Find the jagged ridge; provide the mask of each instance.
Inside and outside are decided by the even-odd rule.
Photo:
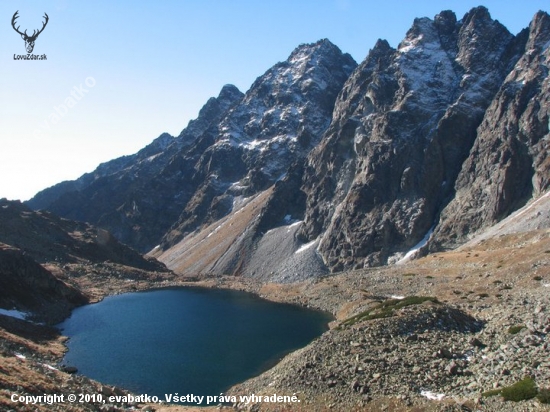
[[[170,247],[183,257],[182,245],[217,231],[222,222],[235,223],[244,231],[235,234],[236,243],[208,258],[208,265],[192,269],[209,273],[231,273],[286,281],[323,272],[325,267],[332,271],[398,262],[414,245],[428,244],[423,250],[438,250],[457,246],[541,194],[548,189],[548,60],[550,31],[547,14],[539,11],[528,28],[515,36],[491,16],[486,8],[477,6],[458,20],[452,11],[443,11],[433,19],[417,18],[396,50],[380,39],[360,66],[327,40],[298,47],[285,62],[279,63],[257,79],[246,95],[226,87],[173,142],[146,159],[152,164],[145,168],[144,161],[118,162],[119,171],[100,177],[84,187],[66,184],[72,191],[56,199],[51,190],[41,194],[41,207],[102,224],[123,240],[145,251],[160,242],[154,253],[171,261]],[[254,195],[265,194],[245,222],[236,216]],[[303,267],[298,252],[311,263]],[[277,243],[284,252],[274,255]],[[198,230],[211,231],[197,237]]]

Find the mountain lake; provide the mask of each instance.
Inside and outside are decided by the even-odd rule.
[[[124,388],[138,395],[145,394],[164,400],[166,394],[217,396],[233,385],[255,376],[268,369],[290,351],[303,347],[328,329],[328,323],[332,318],[328,314],[287,304],[273,303],[246,292],[214,289],[181,287],[150,290],[107,297],[103,301],[75,309],[70,317],[57,326],[68,339],[67,344],[68,350],[62,364],[78,368],[78,373],[106,384]]]

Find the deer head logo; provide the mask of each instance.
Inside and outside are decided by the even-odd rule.
[[[15,28],[16,20],[18,17],[18,11],[16,11],[12,18],[12,26],[17,33],[21,35],[21,36],[25,42],[25,46],[28,54],[33,52],[34,46],[36,40],[39,34],[43,31],[47,24],[49,19],[48,15],[45,12],[45,21],[42,28],[38,31],[34,30],[31,36],[27,35],[27,29],[24,33],[19,30],[19,26]]]

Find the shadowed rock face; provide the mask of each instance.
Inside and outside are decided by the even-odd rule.
[[[99,229],[86,223],[71,221],[57,216],[47,211],[33,211],[23,204],[19,202],[0,199],[0,243],[10,245],[22,251],[40,264],[51,262],[57,262],[61,264],[108,262],[151,271],[165,271],[164,266],[158,262],[146,259],[134,250],[121,243],[104,229]]]
[[[455,247],[548,190],[548,66],[550,38],[549,16],[540,11],[527,29],[515,36],[490,16],[487,8],[477,6],[458,20],[452,11],[444,11],[433,18],[417,18],[396,50],[380,39],[359,66],[327,40],[297,47],[286,61],[277,64],[256,80],[245,95],[232,86],[225,86],[219,96],[208,101],[197,118],[176,138],[164,134],[139,153],[101,165],[94,173],[40,193],[29,204],[75,219],[90,221],[110,230],[116,237],[144,252],[156,246],[155,257],[173,248],[182,254],[182,244],[193,248],[193,239],[203,239],[201,229],[214,233],[225,217],[244,230],[230,248],[201,268],[210,273],[232,273],[265,278],[265,270],[289,281],[318,273],[394,263],[412,249],[425,245],[419,252]],[[263,193],[262,206],[248,216],[247,225],[236,215],[246,200]],[[272,263],[286,261],[280,272],[263,264],[279,242],[284,246]],[[309,265],[290,264],[307,248]]]

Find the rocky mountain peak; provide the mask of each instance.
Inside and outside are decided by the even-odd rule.
[[[112,167],[120,171],[66,185],[62,201],[53,193],[42,194],[58,214],[102,224],[119,238],[143,250],[158,244],[157,252],[191,242],[192,235],[209,226],[213,231],[248,201],[251,208],[262,205],[260,212],[247,211],[259,221],[246,226],[246,233],[224,253],[223,264],[209,266],[224,273],[251,273],[265,267],[260,246],[285,233],[286,250],[310,256],[316,264],[332,271],[398,262],[426,244],[433,250],[456,246],[477,231],[503,218],[550,186],[548,152],[548,57],[550,41],[550,17],[542,11],[536,14],[529,28],[514,36],[483,7],[475,7],[458,20],[454,12],[445,9],[433,18],[417,18],[396,50],[384,40],[378,40],[360,65],[327,39],[296,47],[286,60],[276,64],[259,77],[245,94],[227,84],[216,98],[211,98],[178,138],[160,137],[152,148],[158,151],[130,156]],[[286,278],[296,256],[274,278]],[[246,265],[253,254],[257,267],[247,272]],[[277,273],[278,257],[269,271]]]
[[[234,101],[239,98],[243,95],[241,91],[234,85],[230,84],[225,84],[222,88],[218,96],[218,100],[224,101],[227,100]]]
[[[344,54],[327,39],[311,44],[301,45],[293,51],[287,60],[277,64],[256,80],[241,102],[221,121],[216,146],[211,148],[209,152],[215,150],[229,151],[228,147],[239,147],[246,152],[245,158],[249,168],[262,169],[270,179],[276,178],[283,173],[288,161],[284,159],[280,165],[274,164],[272,155],[275,150],[279,159],[294,157],[293,153],[304,155],[316,142],[328,124],[334,105],[334,101],[342,85],[356,65],[351,56]]]
[[[456,15],[453,11],[449,10],[445,10],[437,14],[434,18],[434,22],[441,32],[445,32],[449,33],[455,30],[457,21]]]
[[[298,69],[303,68],[303,64],[307,62],[311,65],[317,63],[318,59],[323,59],[329,62],[330,60],[339,59],[343,52],[333,43],[327,39],[322,39],[314,43],[306,44],[302,44],[294,49],[287,60],[290,65],[295,65]],[[355,63],[349,54],[345,54],[346,58],[348,58],[350,65],[355,66]]]
[[[218,96],[216,97],[211,97],[200,110],[197,118],[190,121],[187,127],[179,134],[179,140],[189,144],[203,134],[212,123],[220,121],[220,117],[228,111],[233,106],[245,96],[236,86],[228,84],[223,86]]]
[[[368,55],[372,57],[373,56],[383,55],[389,53],[387,52],[394,51],[394,50],[387,41],[388,40],[382,39],[378,39],[375,44],[373,48],[369,51]]]
[[[290,165],[304,158],[318,142],[329,123],[336,98],[346,80],[356,66],[355,61],[328,40],[324,39],[315,43],[301,45],[292,52],[287,60],[276,64],[256,80],[245,95],[232,85],[224,85],[218,96],[209,99],[198,114],[176,138],[162,136],[139,153],[109,164],[109,171],[75,184],[66,184],[61,192],[41,196],[40,207],[46,207],[64,216],[96,223],[108,229],[118,238],[142,251],[147,251],[161,242],[161,237],[168,231],[170,241],[180,238],[182,234],[223,216],[232,210],[235,198],[249,196],[267,188],[284,175]]]
[[[477,131],[477,137],[468,157],[462,165],[462,169],[456,180],[454,197],[442,212],[439,223],[429,244],[431,250],[454,247],[504,218],[531,199],[542,195],[550,184],[548,155],[550,151],[548,143],[550,114],[547,103],[550,95],[548,84],[548,58],[550,51],[550,28],[548,14],[539,11],[531,22],[528,32],[522,31],[512,43],[513,58],[507,62],[511,69],[484,114],[484,118]]]
[[[287,60],[276,64],[254,82],[241,101],[236,104],[219,123],[212,135],[215,142],[205,149],[194,166],[194,180],[198,183],[198,188],[175,225],[165,239],[165,245],[172,244],[182,238],[182,234],[195,230],[198,225],[209,223],[230,212],[240,197],[252,195],[266,189],[285,174],[290,165],[305,158],[311,149],[318,143],[330,121],[336,98],[346,80],[356,66],[355,60],[325,39],[312,44],[301,45],[292,52]]]
[[[467,26],[472,24],[475,25],[482,24],[486,23],[491,24],[493,23],[493,19],[492,19],[488,9],[484,6],[479,6],[473,8],[465,14],[462,20],[462,25]]]
[[[505,27],[496,20],[492,19],[488,11],[485,7],[481,6],[473,9],[465,15],[461,21],[458,44],[459,48],[459,53],[457,57],[457,61],[467,68],[469,72],[487,72],[486,64],[491,64],[491,69],[497,69],[498,65],[503,64],[500,59],[513,36]],[[482,55],[488,56],[487,62],[483,62]]]
[[[548,49],[549,44],[550,40],[550,15],[543,11],[538,11],[535,15],[529,27],[529,39],[526,46],[528,50],[535,49],[541,50]]]
[[[434,29],[433,22],[432,20],[426,17],[421,18],[415,18],[413,24],[409,30],[407,31],[405,39],[398,45],[398,50],[402,52],[407,52],[416,46],[426,42],[434,41],[437,33]]]

